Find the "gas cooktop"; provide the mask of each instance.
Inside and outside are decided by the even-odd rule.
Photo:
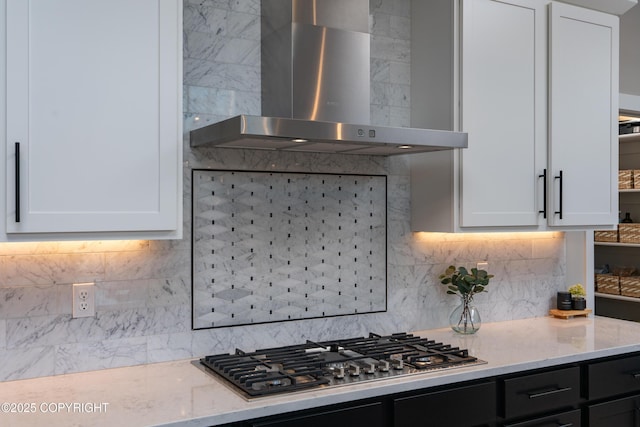
[[[322,387],[331,387],[409,375],[420,374],[430,371],[487,363],[469,355],[467,350],[406,333],[398,333],[384,336],[370,333],[368,337],[362,337],[320,342],[307,341],[303,344],[245,352],[237,349],[234,354],[223,354],[207,356],[199,361],[209,370],[233,384],[233,388],[247,398],[251,398],[311,389]]]

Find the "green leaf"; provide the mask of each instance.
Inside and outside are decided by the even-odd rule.
[[[440,282],[447,287],[447,294],[452,294],[459,295],[471,299],[475,293],[486,292],[486,287],[494,276],[489,274],[484,270],[479,270],[475,268],[468,269],[462,266],[458,268],[452,265],[447,268],[445,272],[439,276]]]

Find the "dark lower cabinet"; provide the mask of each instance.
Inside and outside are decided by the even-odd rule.
[[[388,422],[386,421],[385,410],[381,401],[357,406],[332,410],[326,410],[319,412],[303,415],[273,418],[265,421],[260,421],[249,423],[251,427],[347,427],[359,426],[382,427],[388,427]]]
[[[504,424],[503,427],[581,427],[581,412],[579,408],[574,410],[567,411],[560,413],[547,416],[539,417],[525,421]]]
[[[587,373],[588,387],[588,399],[593,400],[633,392],[640,391],[640,356],[613,359],[589,364]]]
[[[494,381],[485,383],[459,387],[394,399],[393,404],[393,411],[394,427],[475,427],[494,426],[496,417],[496,388]]]
[[[500,380],[504,391],[504,400],[503,404],[504,415],[507,419],[575,407],[580,402],[580,389],[581,379],[579,366],[526,375]]]
[[[588,406],[588,419],[590,427],[640,427],[640,395],[638,395],[624,398]]]
[[[640,427],[640,355],[620,357],[588,364],[586,372],[587,392],[587,398],[593,403],[589,404],[587,409],[588,425],[592,427]]]

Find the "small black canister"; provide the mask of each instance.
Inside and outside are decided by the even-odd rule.
[[[572,308],[572,298],[570,293],[569,292],[559,291],[561,292],[557,292],[557,309],[560,310],[571,310]]]

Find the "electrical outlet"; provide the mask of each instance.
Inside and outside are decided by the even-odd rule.
[[[476,268],[479,270],[483,270],[488,271],[488,267],[489,263],[487,261],[483,261],[481,262],[477,262],[477,264]]]
[[[95,317],[95,283],[78,283],[73,285],[72,316],[73,318],[86,317]]]

